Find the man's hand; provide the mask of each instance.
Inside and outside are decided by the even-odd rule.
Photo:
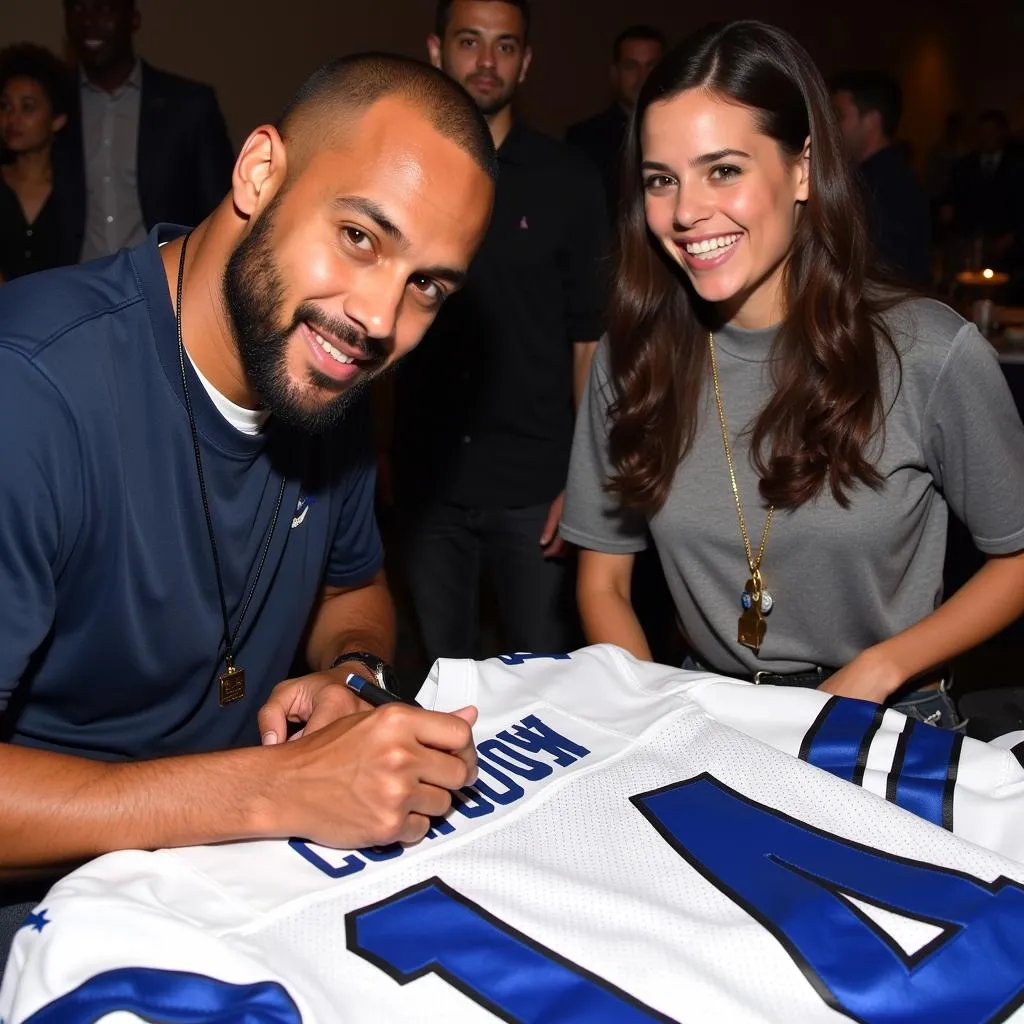
[[[544,558],[555,558],[563,556],[567,549],[567,543],[558,535],[558,528],[563,512],[565,493],[564,489],[555,499],[549,510],[540,539]]]
[[[275,687],[268,700],[258,712],[258,721],[263,745],[271,745],[286,741],[288,723],[301,724],[301,728],[293,735],[292,740],[314,732],[344,717],[369,710],[369,706],[342,682],[350,672],[344,665],[332,671],[314,673],[284,681]]]
[[[876,648],[868,648],[823,683],[818,689],[832,694],[880,703],[884,702],[904,681],[898,668],[891,663],[884,654]]]
[[[428,711],[397,703],[372,711],[350,715],[272,753],[283,760],[267,798],[274,811],[274,833],[292,835],[337,848],[348,849],[420,840],[429,828],[431,818],[445,814],[451,806],[451,793],[476,779],[476,757],[471,728],[478,714],[473,707],[450,714]]]

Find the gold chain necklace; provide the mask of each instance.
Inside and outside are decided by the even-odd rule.
[[[713,335],[709,331],[708,342],[716,403],[720,422],[723,444],[741,533],[750,574],[741,597],[742,613],[738,622],[738,642],[752,650],[757,654],[764,640],[767,628],[766,617],[775,603],[764,585],[760,569],[775,509],[773,505],[769,507],[756,557],[753,553],[743,512],[737,483],[729,438],[729,433],[722,400]]]

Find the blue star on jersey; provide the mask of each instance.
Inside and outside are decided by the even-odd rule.
[[[46,926],[52,922],[46,916],[47,912],[44,907],[37,912],[30,913],[22,923],[21,928],[30,927],[35,931],[41,933]]]

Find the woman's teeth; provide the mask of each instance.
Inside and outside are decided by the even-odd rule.
[[[702,240],[701,242],[686,243],[685,250],[688,254],[699,259],[710,259],[716,257],[723,250],[729,247],[739,240],[741,234],[730,234]]]

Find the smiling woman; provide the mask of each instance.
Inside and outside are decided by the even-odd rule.
[[[705,29],[667,55],[641,90],[626,142],[619,260],[607,338],[596,357],[576,435],[562,533],[582,547],[579,602],[589,640],[617,642],[646,658],[649,648],[629,604],[630,569],[650,527],[692,652],[708,667],[754,681],[813,686],[896,705],[943,726],[958,722],[946,695],[945,662],[1000,630],[1024,609],[1024,431],[989,345],[948,307],[899,292],[882,278],[869,245],[863,210],[822,78],[805,51],[783,31],[754,21]],[[990,562],[962,591],[939,610],[948,507],[965,520]]]

